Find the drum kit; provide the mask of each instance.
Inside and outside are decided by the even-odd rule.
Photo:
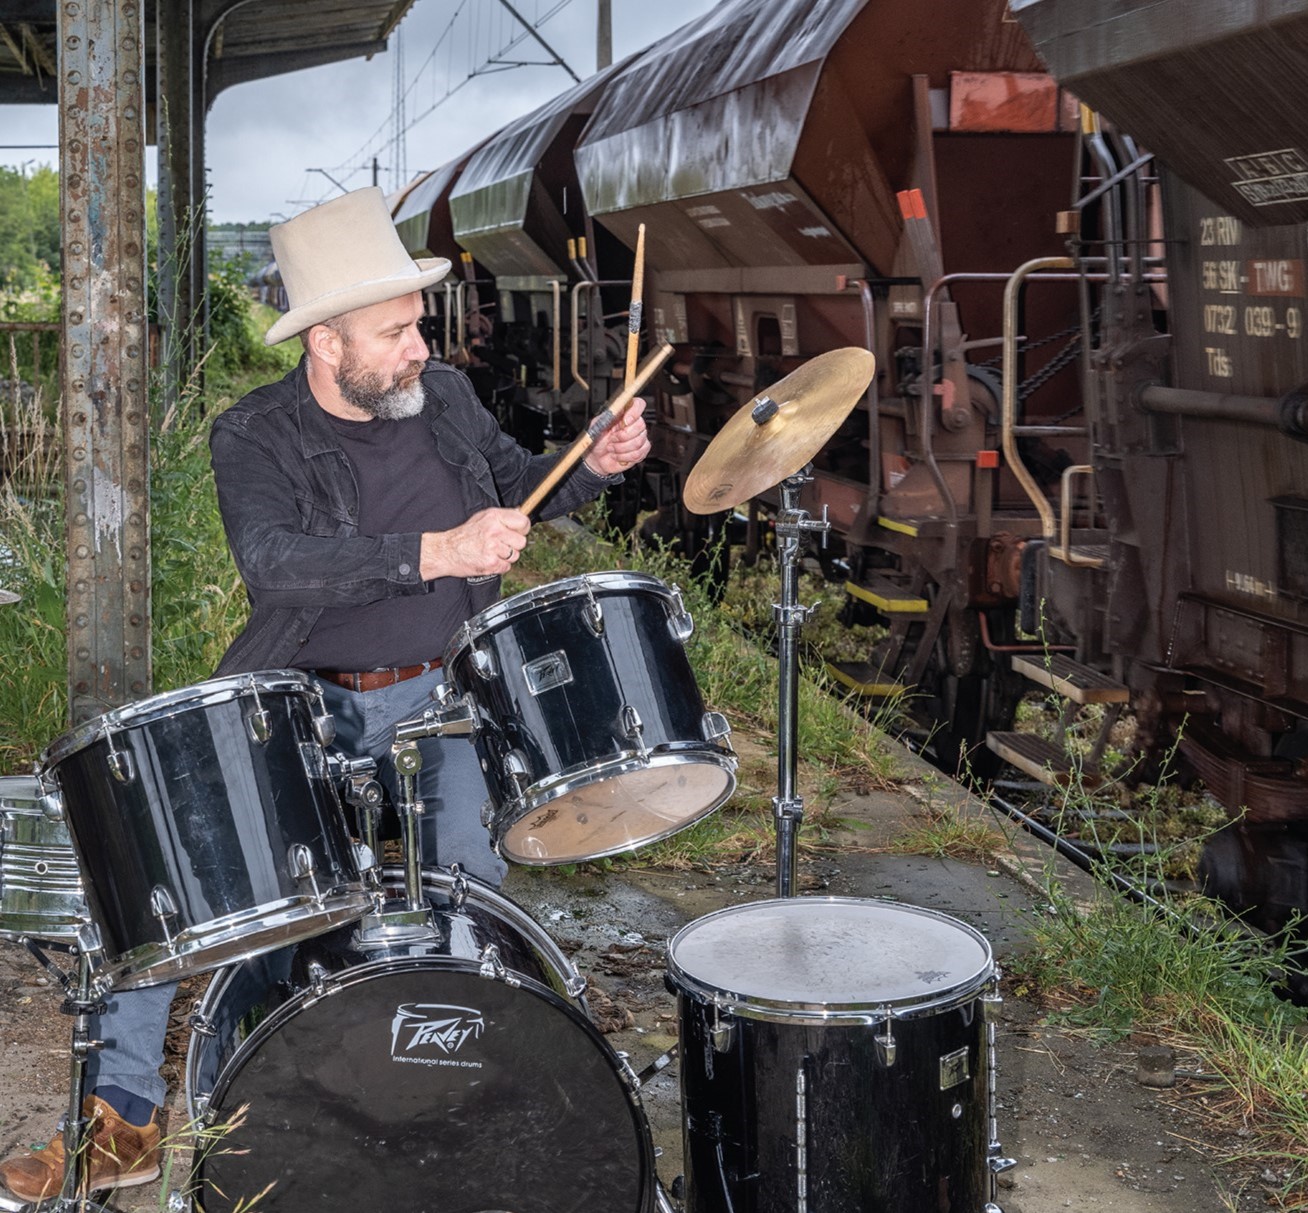
[[[736,763],[725,718],[705,708],[684,648],[693,623],[676,589],[642,573],[612,572],[571,578],[509,597],[466,622],[447,647],[443,698],[394,732],[402,864],[379,863],[382,794],[373,763],[333,750],[334,728],[312,677],[290,670],[223,677],[114,710],[63,735],[42,754],[35,776],[0,778],[0,938],[23,945],[60,979],[73,1023],[63,1191],[38,1207],[0,1200],[0,1210],[97,1209],[87,1198],[81,1109],[93,1019],[107,995],[218,969],[191,1018],[185,1094],[198,1139],[189,1188],[168,1198],[171,1210],[385,1209],[398,1213],[673,1213],[804,1213],[993,1213],[994,1173],[1005,1168],[994,1125],[994,1019],[998,973],[984,937],[935,911],[853,898],[794,896],[797,835],[804,809],[795,787],[799,631],[809,612],[797,603],[800,541],[828,528],[797,507],[808,463],[865,391],[875,364],[866,350],[844,350],[816,358],[754,400],[711,443],[685,485],[689,509],[725,511],[780,483],[778,543],[781,571],[776,898],[714,912],[685,926],[668,944],[667,985],[678,999],[685,1184],[661,1185],[637,1076],[590,1021],[583,977],[538,924],[508,897],[458,871],[422,865],[416,787],[423,737],[468,737],[477,750],[490,792],[482,814],[495,850],[520,865],[575,863],[641,847],[700,820],[732,795]],[[49,954],[75,958],[67,972]]]

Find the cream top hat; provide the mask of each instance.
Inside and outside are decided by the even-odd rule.
[[[264,340],[270,346],[344,313],[424,289],[443,278],[452,266],[446,258],[414,260],[406,251],[396,231],[380,187],[366,187],[325,202],[270,229],[271,245],[291,307],[269,329]]]

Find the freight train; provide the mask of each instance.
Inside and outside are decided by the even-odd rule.
[[[1263,845],[1288,857],[1264,902],[1308,906],[1302,825],[1308,815],[1308,398],[1303,335],[1308,149],[1297,126],[1308,84],[1308,0],[1285,0],[1271,16],[1218,0],[729,0],[651,47],[575,86],[395,196],[395,221],[411,252],[450,256],[459,270],[428,298],[432,349],[464,366],[504,422],[533,444],[570,436],[620,384],[637,228],[646,229],[645,337],[676,349],[650,397],[655,448],[643,474],[614,509],[697,552],[734,520],[757,551],[775,496],[752,503],[744,518],[697,517],[680,504],[687,472],[733,411],[817,353],[852,344],[874,351],[879,370],[864,399],[814,461],[802,502],[833,525],[822,568],[845,587],[849,621],[883,620],[885,637],[859,662],[831,663],[833,677],[868,699],[901,693],[934,722],[931,745],[945,765],[1009,763],[1042,780],[1093,779],[1118,713],[1130,709],[1144,774],[1174,754]],[[1074,767],[1059,744],[1011,730],[1016,703],[1033,684],[1094,710],[1099,739]]]

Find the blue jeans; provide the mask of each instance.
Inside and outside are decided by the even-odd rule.
[[[418,777],[418,796],[425,806],[420,822],[424,866],[448,866],[457,861],[468,874],[498,887],[507,867],[492,851],[479,814],[487,793],[476,752],[466,737],[424,739],[418,743],[424,761]],[[104,1049],[90,1055],[87,1090],[113,1084],[162,1107],[168,1091],[160,1075],[169,1010],[177,983],[167,983],[139,990],[125,991],[109,999],[107,1013],[92,1022],[92,1037],[104,1041]],[[398,781],[389,756],[396,723],[421,716],[433,703],[444,674],[436,670],[390,687],[359,694],[329,683],[323,684],[324,700],[336,723],[335,747],[350,757],[372,756],[378,763],[378,778],[386,785],[394,803],[399,801]]]

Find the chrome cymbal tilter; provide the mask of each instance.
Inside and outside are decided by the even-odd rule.
[[[803,800],[796,790],[798,722],[799,641],[801,628],[817,607],[805,607],[798,603],[799,566],[803,535],[820,533],[824,544],[830,527],[825,504],[821,520],[815,520],[798,505],[803,486],[812,479],[810,465],[781,481],[782,507],[775,524],[781,577],[781,602],[772,606],[779,634],[778,754],[778,794],[773,800],[777,839],[776,890],[778,898],[796,895],[797,836],[803,819]]]

